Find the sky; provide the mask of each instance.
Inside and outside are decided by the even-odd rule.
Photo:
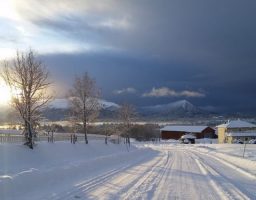
[[[17,50],[25,51],[31,48],[37,52],[39,57],[47,67],[51,75],[51,79],[54,83],[54,90],[57,98],[65,97],[67,90],[71,87],[74,77],[80,75],[86,71],[95,79],[102,92],[102,98],[117,103],[127,102],[140,106],[163,104],[185,99],[198,106],[217,111],[242,112],[256,112],[256,27],[255,23],[256,15],[256,0],[214,0],[126,0],[122,1],[114,0],[52,0],[0,0],[0,60],[11,59]]]

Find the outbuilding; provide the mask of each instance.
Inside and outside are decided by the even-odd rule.
[[[208,126],[174,126],[170,125],[172,126],[165,126],[164,128],[160,129],[161,137],[161,138],[165,140],[172,139],[178,140],[179,139],[184,135],[188,134],[192,134],[197,138],[195,139],[206,138],[216,138],[215,131],[214,129]]]
[[[196,136],[195,136],[192,134],[185,134],[187,135],[183,135],[180,139],[182,142],[183,143],[188,143],[195,144],[195,142]]]

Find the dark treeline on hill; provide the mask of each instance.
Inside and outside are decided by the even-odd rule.
[[[46,108],[43,112],[42,114],[44,118],[45,118],[51,121],[58,121],[68,119],[70,116],[70,111],[69,109],[55,108]]]
[[[152,124],[147,124],[143,125],[137,125],[133,126],[130,130],[130,136],[138,141],[149,141],[156,138],[159,138],[160,136],[159,126]]]

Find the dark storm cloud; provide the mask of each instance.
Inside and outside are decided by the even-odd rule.
[[[244,80],[239,73],[230,72],[226,74],[226,79],[219,78],[221,72],[214,74],[205,73],[200,66],[193,66],[189,64],[170,62],[160,62],[157,60],[134,57],[121,54],[96,53],[94,54],[53,55],[42,56],[42,58],[48,66],[52,73],[52,76],[57,78],[57,82],[60,83],[63,90],[63,95],[67,91],[71,84],[75,75],[79,75],[85,71],[89,72],[91,76],[95,78],[99,86],[102,90],[102,94],[104,98],[120,103],[128,101],[138,105],[151,105],[171,102],[182,98],[186,98],[197,105],[207,106],[211,105],[222,108],[226,110],[234,110],[239,111],[255,109],[255,100],[256,96],[254,91],[256,83],[255,79]],[[179,91],[198,91],[204,95],[204,98],[197,98],[181,96],[172,96],[160,98],[148,98],[142,97],[142,94],[150,90],[154,87],[159,88],[164,86],[175,89]],[[118,90],[121,88],[136,88],[137,92],[124,95],[113,95],[113,90]]]
[[[237,62],[238,55],[241,63],[250,60],[255,61],[255,37],[256,29],[253,20],[255,18],[254,9],[256,5],[255,1],[205,1],[201,0],[191,1],[182,1],[126,1],[118,2],[113,8],[94,13],[92,11],[83,15],[81,13],[69,15],[54,19],[44,18],[38,18],[32,22],[37,25],[42,26],[63,32],[69,37],[76,39],[112,46],[117,48],[139,53],[143,53],[149,56],[156,56],[167,59],[179,59],[203,63],[207,65],[210,61],[219,65],[220,59],[222,64],[233,64]],[[127,19],[127,27],[123,29],[118,29],[118,23],[113,23],[112,27],[103,25],[106,20],[119,21],[123,19]]]
[[[58,80],[63,91],[72,83],[72,77],[87,70],[96,79],[103,92],[104,98],[119,102],[124,101],[130,101],[136,104],[154,104],[167,103],[174,100],[178,100],[178,97],[169,96],[161,98],[141,97],[145,93],[150,91],[154,88],[161,88],[165,87],[175,91],[194,91],[204,95],[204,98],[188,98],[195,104],[205,106],[215,106],[235,110],[256,110],[255,98],[256,84],[255,76],[256,72],[256,28],[255,24],[256,12],[256,1],[252,0],[243,1],[237,0],[218,0],[214,1],[206,0],[167,0],[115,1],[111,0],[105,1],[81,1],[77,0],[70,2],[65,0],[58,3],[35,1],[33,9],[27,7],[19,10],[25,19],[40,29],[49,30],[55,34],[74,42],[82,47],[86,45],[90,46],[89,52],[83,52],[67,54],[47,54],[42,57],[50,67],[54,78]],[[125,88],[136,88],[136,93],[130,93],[126,95],[113,95],[113,91],[117,91]],[[61,41],[65,44],[65,40]]]

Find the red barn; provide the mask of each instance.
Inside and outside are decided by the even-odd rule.
[[[197,139],[204,138],[216,138],[215,131],[213,128],[206,126],[165,126],[164,128],[160,129],[161,134],[161,138],[165,140],[169,139],[173,139],[177,140],[181,138],[184,135],[190,133],[196,136]]]

